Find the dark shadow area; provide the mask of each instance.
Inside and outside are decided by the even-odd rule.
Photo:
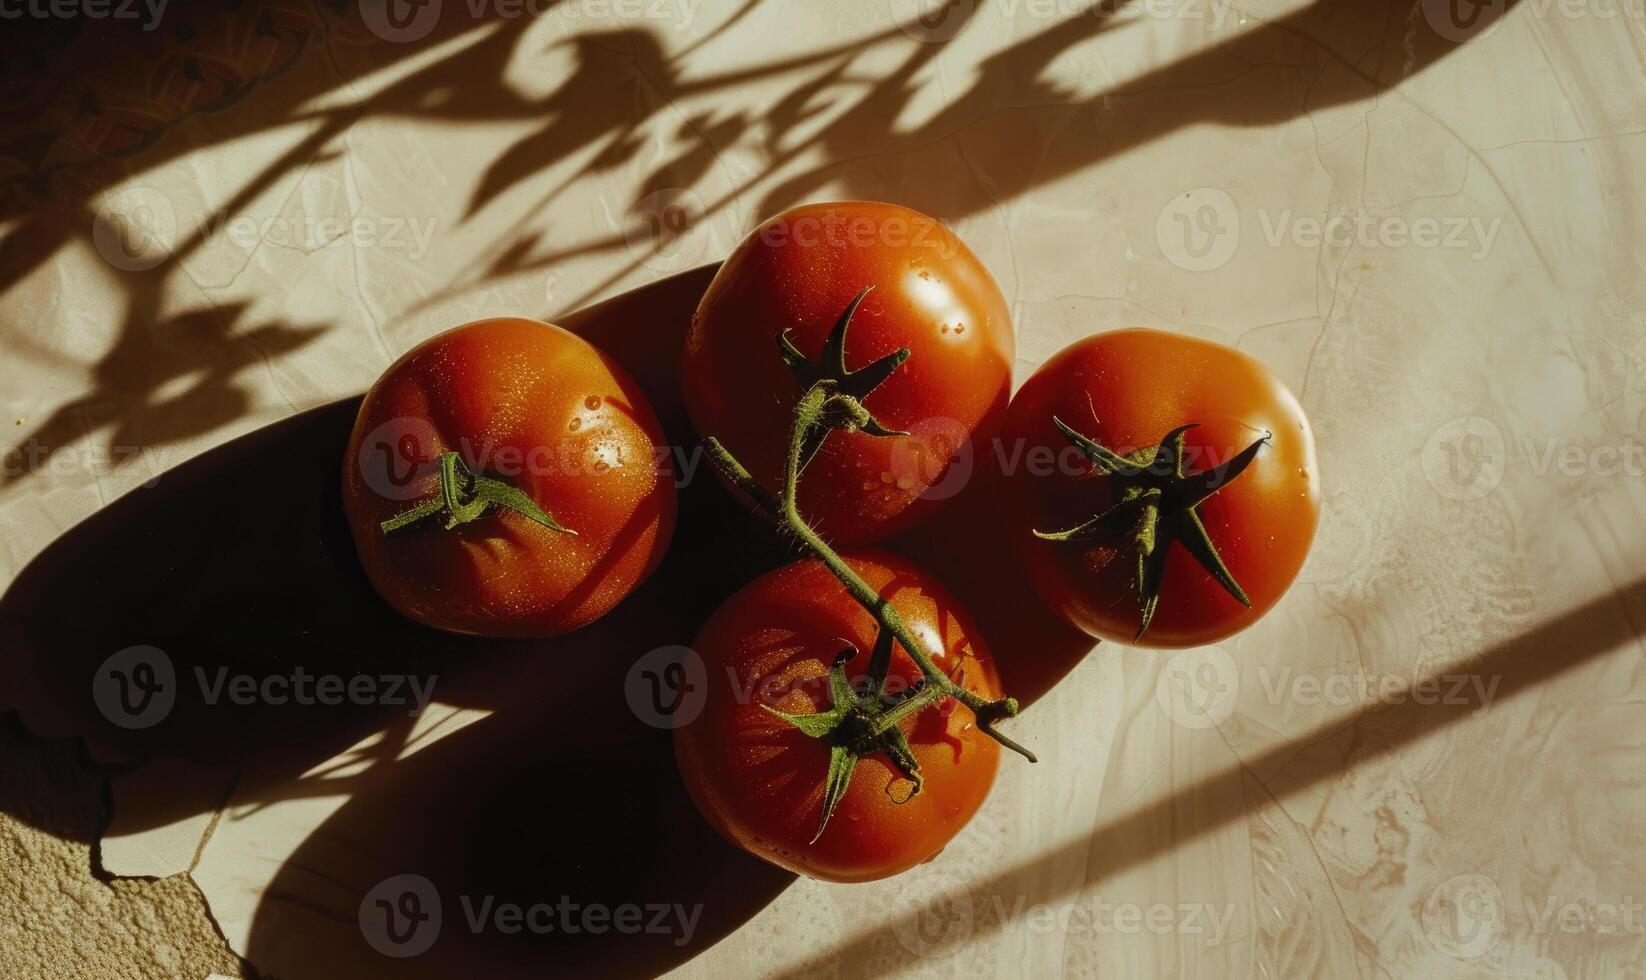
[[[1261,805],[1333,780],[1351,768],[1377,760],[1475,715],[1480,706],[1467,698],[1424,705],[1415,700],[1364,708],[1230,767],[1159,802],[1103,821],[1093,835],[1035,858],[1012,871],[968,886],[974,896],[1019,894],[1025,889],[1017,880],[1045,880],[1055,869],[1084,865],[1083,888],[1089,888],[1248,815],[1248,807],[1233,803],[1249,798],[1254,782],[1261,787]],[[1493,703],[1499,705],[1595,660],[1638,632],[1646,617],[1646,578],[1569,610],[1523,634],[1500,643],[1471,658],[1445,667],[1446,674],[1500,679]],[[782,975],[787,978],[811,977],[826,967],[853,976],[879,956],[885,938],[898,928],[919,927],[923,909],[894,921],[889,918],[881,931],[857,936]],[[1316,756],[1303,772],[1294,772],[1295,781],[1277,787],[1266,782],[1308,753]],[[1032,902],[1059,903],[1073,898],[1071,894],[1040,889],[1032,893]],[[1004,918],[984,918],[974,923],[972,936],[1001,927]]]
[[[338,472],[359,399],[347,399],[259,430],[168,471],[66,533],[25,569],[0,600],[0,641],[27,726],[37,734],[82,735],[94,761],[138,760],[157,754],[227,763],[254,776],[236,789],[239,812],[303,796],[353,794],[271,888],[267,929],[254,940],[253,963],[293,955],[288,897],[314,902],[313,875],[339,840],[355,841],[384,868],[363,874],[369,883],[412,869],[438,883],[444,896],[493,895],[496,902],[673,905],[700,910],[689,942],[674,934],[530,935],[528,944],[494,928],[476,935],[456,927],[419,965],[483,962],[534,970],[650,976],[721,936],[764,905],[793,878],[727,845],[697,816],[675,772],[671,732],[647,725],[629,705],[625,679],[636,658],[661,646],[690,643],[700,622],[728,594],[787,555],[712,479],[693,480],[683,491],[680,524],[670,553],[653,577],[607,617],[571,635],[544,640],[495,640],[443,634],[402,618],[375,595],[357,563],[341,507]],[[683,334],[712,265],[560,320],[616,355],[652,395],[673,445],[689,446],[674,368]],[[411,675],[445,705],[493,710],[494,714],[404,760],[415,720],[409,705],[231,702],[216,677],[291,678],[299,672],[348,678]],[[138,644],[162,650],[171,704],[150,727],[126,727],[149,718],[132,666],[107,659]],[[162,801],[122,820],[135,830],[194,815],[183,800]],[[312,770],[380,731],[354,776]],[[302,975],[343,975],[338,950],[318,947]],[[386,962],[354,932],[367,966]],[[329,911],[352,919],[363,893]],[[456,904],[447,909],[449,926],[465,922]]]
[[[136,489],[66,533],[25,568],[0,600],[0,638],[20,686],[14,696],[30,729],[43,734],[83,734],[93,761],[117,761],[162,753],[233,762],[266,748],[291,750],[299,772],[327,746],[304,746],[304,739],[320,731],[333,750],[381,726],[382,718],[357,717],[352,731],[325,724],[291,725],[292,708],[208,702],[194,669],[211,679],[219,668],[260,677],[294,672],[439,672],[496,648],[416,627],[381,603],[358,568],[342,513],[337,473],[358,400],[351,399],[297,416],[226,444],[160,476],[154,486]],[[176,698],[163,720],[147,728],[129,728],[110,720],[95,696],[109,682],[98,669],[115,652],[140,644],[157,647],[173,665],[174,679],[158,696]],[[97,595],[98,615],[74,607]],[[124,704],[141,705],[138,691]]]
[[[249,961],[281,976],[643,977],[659,974],[711,945],[747,920],[793,881],[792,875],[733,848],[700,817],[678,780],[670,733],[637,722],[623,695],[629,659],[621,649],[597,648],[546,653],[510,672],[513,685],[533,695],[408,757],[355,794],[285,861],[260,903],[247,952]],[[427,881],[425,912],[440,904],[439,934],[429,948],[405,960],[390,960],[369,945],[355,915],[378,882],[411,873]],[[593,934],[580,925],[583,908],[641,909],[634,931]],[[484,915],[490,909],[570,905],[572,919],[550,918],[548,932]]]

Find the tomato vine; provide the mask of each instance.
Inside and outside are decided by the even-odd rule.
[[[884,752],[914,787],[905,800],[921,792],[919,767],[898,724],[907,717],[952,697],[973,713],[980,731],[1034,763],[1036,755],[995,728],[996,721],[1017,715],[1020,705],[1011,697],[987,700],[955,683],[937,667],[917,636],[908,629],[896,607],[856,573],[798,511],[797,496],[801,472],[831,432],[846,430],[882,438],[908,435],[885,427],[865,408],[864,399],[911,356],[905,347],[853,372],[845,369],[844,339],[855,311],[873,287],[862,289],[842,312],[816,361],[809,360],[791,343],[787,329],[775,338],[784,359],[804,387],[789,444],[783,488],[773,495],[713,436],[704,439],[708,458],[723,475],[810,554],[826,566],[853,599],[876,619],[879,629],[864,693],[856,691],[843,672],[855,650],[847,650],[830,669],[832,708],[828,711],[799,716],[766,709],[808,735],[830,744],[831,754],[818,837],[846,789],[858,758],[874,752]],[[923,682],[894,697],[884,692],[893,640],[902,646],[922,672]]]

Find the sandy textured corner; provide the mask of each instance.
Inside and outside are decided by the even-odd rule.
[[[0,980],[57,976],[101,980],[105,978],[203,978],[215,973],[234,977],[249,975],[212,925],[200,894],[186,874],[163,878],[101,880],[93,874],[91,846],[106,820],[105,777],[78,764],[72,741],[33,741],[22,736],[11,718],[0,724],[0,879]]]

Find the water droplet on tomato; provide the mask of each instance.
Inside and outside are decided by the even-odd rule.
[[[597,395],[590,395],[585,401],[586,408],[593,410],[597,409],[601,407],[601,397]]]

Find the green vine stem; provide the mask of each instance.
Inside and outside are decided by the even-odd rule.
[[[800,449],[805,434],[815,423],[828,396],[827,387],[819,384],[807,392],[800,403],[783,493],[773,498],[716,438],[706,439],[707,457],[745,493],[780,520],[785,530],[793,534],[805,550],[824,564],[841,581],[853,599],[875,616],[880,626],[894,636],[920,668],[928,686],[918,695],[926,706],[948,696],[958,700],[976,715],[980,730],[1033,763],[1035,754],[992,727],[996,720],[1017,715],[1019,707],[1015,699],[986,700],[952,682],[934,663],[918,638],[905,625],[898,610],[866,582],[834,551],[800,514],[796,503]],[[879,684],[884,678],[870,678]]]
[[[953,682],[938,666],[891,602],[875,590],[840,557],[798,511],[797,490],[803,468],[829,431],[857,431],[876,436],[903,435],[879,424],[862,404],[862,399],[910,355],[904,348],[856,372],[846,372],[843,359],[844,335],[852,315],[868,289],[863,290],[846,309],[825,345],[820,364],[807,363],[782,332],[777,339],[785,359],[807,387],[800,400],[788,449],[783,488],[776,496],[760,484],[717,438],[704,439],[708,460],[734,485],[797,541],[802,549],[825,565],[857,603],[876,618],[880,631],[870,668],[868,696],[859,697],[843,679],[844,662],[857,652],[849,648],[831,672],[832,710],[804,717],[771,712],[831,745],[831,762],[819,835],[843,792],[857,757],[872,751],[884,751],[916,786],[905,800],[919,794],[919,769],[896,727],[902,719],[950,697],[972,711],[980,731],[1033,763],[1036,755],[995,728],[996,721],[1015,716],[1020,708],[1015,698],[986,699]],[[884,693],[892,637],[901,644],[923,674],[923,681],[900,698],[888,699]]]

